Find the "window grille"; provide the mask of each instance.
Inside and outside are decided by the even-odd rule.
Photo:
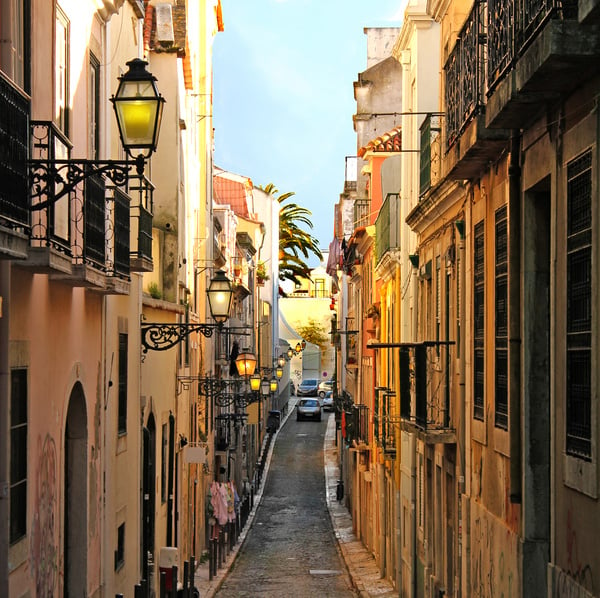
[[[507,224],[507,208],[504,206],[495,212],[495,238],[496,247],[495,264],[495,426],[502,429],[508,429],[508,307],[507,303],[508,281],[508,247]]]
[[[27,510],[27,448],[28,418],[27,399],[28,395],[27,378],[27,369],[20,368],[11,370],[10,454],[10,522],[9,543],[13,544],[25,536],[27,532],[26,520]]]
[[[566,444],[567,454],[588,460],[591,458],[591,342],[592,320],[591,314],[592,304],[592,208],[591,204],[592,186],[592,154],[590,149],[567,165],[567,333]]]
[[[483,421],[485,408],[484,401],[484,314],[485,307],[484,300],[485,285],[484,266],[484,221],[480,221],[474,228],[474,295],[473,299],[474,311],[474,328],[473,332],[474,356],[474,385],[473,418]]]

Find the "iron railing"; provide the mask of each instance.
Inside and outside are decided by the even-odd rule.
[[[577,19],[578,4],[576,0],[488,0],[487,21],[487,77],[488,92],[489,96],[513,65],[515,60],[522,54],[550,20],[557,19]]]
[[[5,77],[0,72],[0,179],[2,183],[0,187],[0,222],[7,227],[28,231],[29,225],[27,160],[29,155],[29,124],[30,100],[21,92]]]
[[[371,203],[369,199],[358,199],[354,201],[353,212],[353,217],[354,229],[361,227],[369,226],[370,207]]]
[[[445,100],[447,120],[447,133],[446,137],[447,149],[451,148],[473,117],[483,109],[484,104],[483,83],[484,77],[483,70],[484,64],[481,46],[485,39],[484,21],[482,15],[485,4],[476,2],[459,34],[455,45],[445,65]]]

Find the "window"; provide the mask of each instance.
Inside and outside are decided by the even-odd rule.
[[[90,54],[89,77],[88,100],[88,117],[89,127],[88,150],[88,158],[96,161],[99,157],[99,131],[100,99],[100,64],[98,59],[92,54]]]
[[[474,311],[473,339],[474,349],[474,361],[473,365],[474,385],[473,418],[484,421],[484,318],[485,305],[484,300],[485,281],[484,264],[484,222],[480,221],[474,228],[474,295],[473,299]]]
[[[117,535],[117,548],[115,551],[115,571],[119,570],[124,566],[125,560],[125,522],[118,526]]]
[[[119,333],[118,364],[118,434],[125,434],[127,431],[127,409],[128,377],[128,337],[127,333]]]
[[[2,3],[0,9],[0,31],[4,50],[1,59],[1,70],[13,81],[26,92],[30,93],[30,73],[29,44],[30,34],[29,28],[30,18],[30,5],[29,0],[9,0]]]
[[[26,520],[27,496],[27,438],[28,426],[27,401],[28,397],[27,378],[27,369],[12,369],[11,374],[10,450],[10,523],[9,542],[13,544],[25,536],[27,532]]]
[[[508,248],[507,225],[507,208],[505,206],[496,211],[495,218],[495,342],[495,426],[504,430],[508,430],[508,307],[507,303],[508,279]]]
[[[591,439],[592,435],[591,416],[591,398],[592,276],[592,206],[591,202],[592,186],[592,152],[588,151],[567,164],[567,313],[566,366],[567,370],[566,407],[566,448],[567,454],[587,460],[591,459]]]
[[[54,121],[61,131],[68,136],[69,132],[69,44],[70,31],[69,22],[64,12],[56,5],[55,30],[55,74]]]

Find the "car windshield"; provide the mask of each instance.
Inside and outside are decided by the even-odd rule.
[[[318,402],[317,400],[313,399],[304,399],[300,401],[300,405],[302,406],[306,406],[311,407],[317,406]]]
[[[317,380],[308,379],[308,380],[303,380],[300,386],[313,386],[318,384]]]

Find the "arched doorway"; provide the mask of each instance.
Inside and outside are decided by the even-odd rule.
[[[141,524],[142,536],[141,540],[142,546],[141,562],[142,568],[141,574],[143,579],[148,580],[152,571],[149,571],[149,556],[154,554],[154,536],[155,486],[154,482],[156,474],[156,427],[153,414],[150,414],[147,425],[143,430],[142,482],[142,520]]]
[[[65,434],[64,490],[64,597],[77,597],[86,595],[87,569],[87,497],[88,476],[87,471],[87,419],[85,397],[81,383],[76,383],[71,393],[67,414]]]

